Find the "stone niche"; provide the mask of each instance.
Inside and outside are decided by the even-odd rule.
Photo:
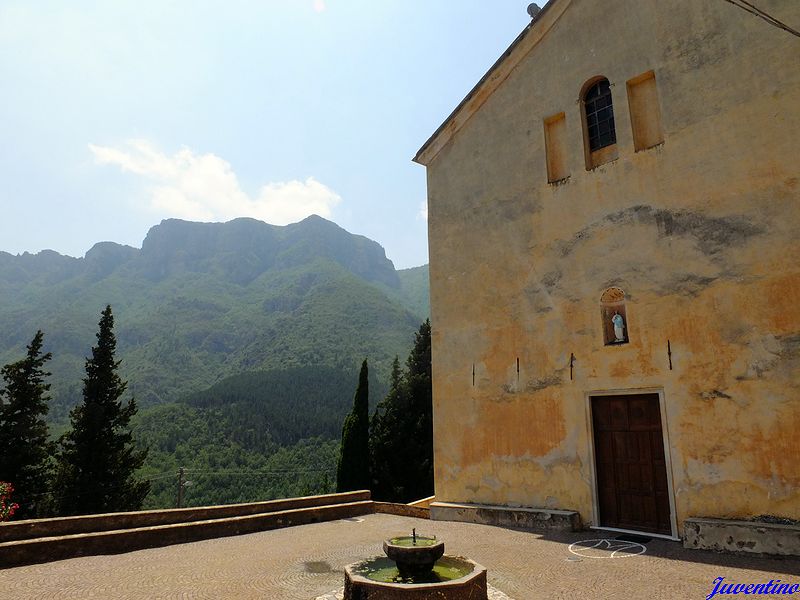
[[[625,293],[621,288],[615,287],[610,287],[604,291],[600,298],[602,327],[604,344],[605,346],[625,344],[629,342],[628,321],[626,311],[626,298]]]

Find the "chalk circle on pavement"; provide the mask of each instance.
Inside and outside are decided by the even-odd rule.
[[[574,543],[569,546],[569,551],[574,554],[586,558],[622,558],[640,555],[646,553],[646,546],[635,542],[613,539],[603,539],[592,539],[579,541]]]

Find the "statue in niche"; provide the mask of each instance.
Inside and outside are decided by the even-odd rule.
[[[600,299],[601,311],[601,319],[603,334],[603,339],[605,346],[627,344],[629,340],[626,307],[626,294],[620,287],[610,287],[604,291]]]
[[[619,312],[615,312],[611,319],[613,325],[615,338],[614,342],[624,342],[625,338],[624,334],[625,324],[623,316]]]

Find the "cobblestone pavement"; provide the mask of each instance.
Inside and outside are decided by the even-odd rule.
[[[381,542],[385,538],[410,532],[414,526],[420,534],[433,534],[445,541],[447,554],[468,556],[488,568],[489,583],[515,600],[620,598],[704,599],[711,592],[713,579],[722,576],[726,582],[755,583],[776,580],[800,583],[800,560],[760,558],[686,550],[679,543],[656,539],[646,544],[643,554],[634,554],[642,548],[594,547],[595,542],[569,548],[575,542],[606,537],[597,531],[544,535],[479,525],[421,520],[375,513],[362,518],[335,521],[113,555],[77,558],[45,564],[0,570],[0,596],[5,600],[43,599],[217,599],[310,600],[342,586],[344,565],[381,553]]]

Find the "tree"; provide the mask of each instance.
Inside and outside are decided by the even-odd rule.
[[[372,418],[370,434],[370,449],[373,479],[373,491],[376,499],[404,503],[430,496],[433,492],[433,445],[431,377],[431,335],[430,321],[426,320],[415,335],[415,344],[406,362],[405,372],[401,374],[397,358],[393,366],[391,386],[386,398],[379,403]]]
[[[368,387],[368,366],[366,358],[362,364],[359,376],[358,386],[355,393],[352,412],[346,417],[343,427],[340,456],[337,468],[337,491],[341,492],[355,490],[370,489],[369,426]]]
[[[371,488],[374,499],[385,501],[391,501],[398,497],[398,492],[397,469],[398,435],[400,424],[400,408],[405,405],[405,393],[406,389],[403,383],[403,376],[400,366],[399,357],[395,356],[392,366],[390,388],[387,396],[378,403],[370,422],[370,452],[372,484]]]
[[[43,515],[43,502],[50,482],[53,445],[48,439],[48,430],[44,418],[48,410],[50,384],[44,381],[51,374],[43,369],[44,365],[51,357],[51,353],[42,354],[43,332],[38,330],[27,349],[27,356],[20,361],[6,365],[0,371],[6,386],[0,392],[0,481],[13,482],[18,506],[17,518],[30,518]]]
[[[97,336],[97,345],[92,348],[92,357],[87,359],[85,364],[86,376],[83,380],[83,401],[70,412],[71,429],[61,437],[56,489],[59,495],[58,512],[62,515],[90,514],[139,509],[150,488],[150,482],[137,480],[133,474],[144,462],[148,450],[135,450],[129,425],[130,420],[137,410],[135,401],[132,397],[124,407],[120,399],[128,385],[116,373],[121,361],[115,361],[116,340],[113,331],[114,319],[109,305],[102,313]]]
[[[409,450],[408,465],[410,469],[409,478],[406,483],[407,496],[405,502],[423,498],[433,494],[433,438],[431,344],[431,328],[430,321],[426,320],[415,335],[415,344],[408,358],[405,380],[408,389],[409,407],[408,417],[410,432],[410,437],[415,443],[406,445]]]

